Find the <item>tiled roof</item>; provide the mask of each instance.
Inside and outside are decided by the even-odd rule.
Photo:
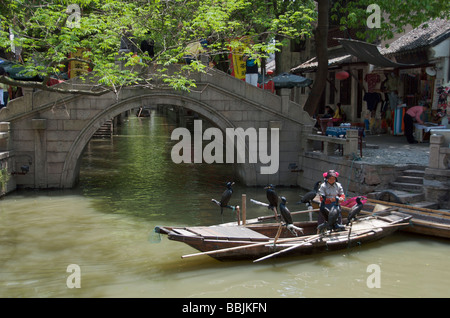
[[[423,23],[418,27],[409,32],[390,44],[389,48],[385,48],[380,50],[383,55],[391,55],[396,53],[405,52],[436,45],[449,37],[450,37],[450,20],[436,19]]]
[[[290,71],[294,73],[298,73],[301,72],[315,69],[318,67],[318,63],[316,57],[313,58],[291,69]],[[329,59],[328,62],[328,66],[339,65],[337,64],[344,63],[348,63],[352,61],[352,55],[346,54],[348,55],[344,55]]]
[[[409,32],[390,44],[389,48],[383,48],[379,50],[381,54],[387,57],[396,54],[411,51],[436,45],[450,37],[450,21],[443,19],[434,19],[422,24],[418,27]],[[317,68],[318,64],[316,58],[313,58],[291,69],[291,72],[296,73],[313,70]],[[329,59],[328,66],[336,65],[342,63],[347,63],[352,61],[352,55],[343,55],[338,57]]]

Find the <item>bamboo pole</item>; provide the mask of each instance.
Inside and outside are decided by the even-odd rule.
[[[291,215],[304,214],[304,213],[317,212],[320,210],[318,209],[315,209],[311,210],[307,210],[297,211],[291,212]],[[275,216],[273,215],[269,215],[267,216],[262,216],[257,218],[258,220],[263,221],[263,220],[275,218]]]
[[[241,222],[240,215],[240,207],[238,206],[236,206],[237,221],[238,227],[240,224],[240,220]]]
[[[276,235],[273,243],[275,245],[277,241],[278,240],[280,235],[281,235],[282,228],[282,224],[281,221]]]
[[[182,258],[186,258],[191,257],[203,255],[208,255],[226,252],[231,251],[260,246],[271,244],[274,242],[272,240],[268,240],[268,241],[251,244],[221,249],[217,250],[213,250],[204,252],[197,253],[185,255],[182,256]],[[291,238],[293,237],[289,238],[283,239],[278,240],[278,243],[283,243],[293,241],[301,239],[297,237]]]
[[[245,227],[246,224],[246,194],[242,194],[242,222]]]
[[[296,248],[301,246],[307,243],[309,243],[320,238],[321,234],[316,234],[318,235],[313,235],[313,236],[303,241],[302,243],[298,244],[292,246],[282,250],[265,256],[260,258],[253,261],[255,263],[266,259],[280,254]]]
[[[434,214],[440,214],[444,216],[450,216],[450,212],[440,210],[418,207],[410,205],[403,204],[378,200],[374,199],[369,199],[368,197],[367,201],[380,204],[394,206],[403,208],[409,210],[414,210],[431,213]]]

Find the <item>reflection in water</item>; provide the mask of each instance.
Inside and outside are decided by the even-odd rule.
[[[311,256],[274,259],[255,264],[246,261],[222,263],[206,256],[184,259],[179,256],[195,252],[191,247],[163,238],[159,244],[150,243],[153,228],[158,225],[206,225],[221,222],[220,209],[211,203],[211,198],[220,198],[225,182],[234,178],[231,165],[172,164],[170,157],[171,142],[169,133],[174,127],[169,125],[164,117],[153,114],[150,118],[130,118],[112,140],[94,140],[86,147],[81,166],[80,185],[77,189],[60,191],[19,191],[0,200],[0,297],[248,297],[450,297],[450,289],[448,241],[398,234],[380,241],[353,249]],[[239,204],[241,195],[247,193],[247,199],[266,200],[264,189],[244,187],[236,180],[233,204]],[[65,283],[69,275],[66,270],[70,264],[79,264],[81,271],[81,289],[69,289]],[[381,267],[381,289],[367,288],[367,266],[376,263]],[[305,208],[294,204],[300,197],[298,188],[278,188],[279,194],[288,197],[291,211]],[[248,217],[270,215],[268,209],[248,203]],[[224,213],[224,221],[232,221],[236,217],[227,209]]]

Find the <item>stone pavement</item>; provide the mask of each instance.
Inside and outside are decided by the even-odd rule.
[[[416,144],[408,144],[405,136],[397,136],[386,134],[381,135],[366,135],[363,140],[363,155],[360,162],[384,164],[388,164],[396,166],[415,164],[426,167],[429,162],[429,143],[428,141]]]

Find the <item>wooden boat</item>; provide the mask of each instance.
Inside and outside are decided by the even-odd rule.
[[[220,261],[250,259],[256,262],[272,257],[308,254],[343,249],[363,244],[381,239],[408,225],[411,216],[396,212],[380,212],[375,215],[360,217],[342,231],[317,234],[317,221],[294,222],[294,225],[303,229],[304,234],[296,236],[279,223],[256,223],[243,225],[229,224],[210,226],[178,227],[155,227],[156,232],[167,235],[170,240],[182,242],[196,249],[201,252],[182,256],[182,258],[204,255],[208,255]]]
[[[388,208],[411,216],[411,226],[403,228],[402,231],[410,232],[412,233],[437,237],[450,239],[450,212],[446,211],[412,206],[403,204],[372,199],[369,199],[364,206],[364,210],[368,213],[371,213],[377,205],[384,209]]]

